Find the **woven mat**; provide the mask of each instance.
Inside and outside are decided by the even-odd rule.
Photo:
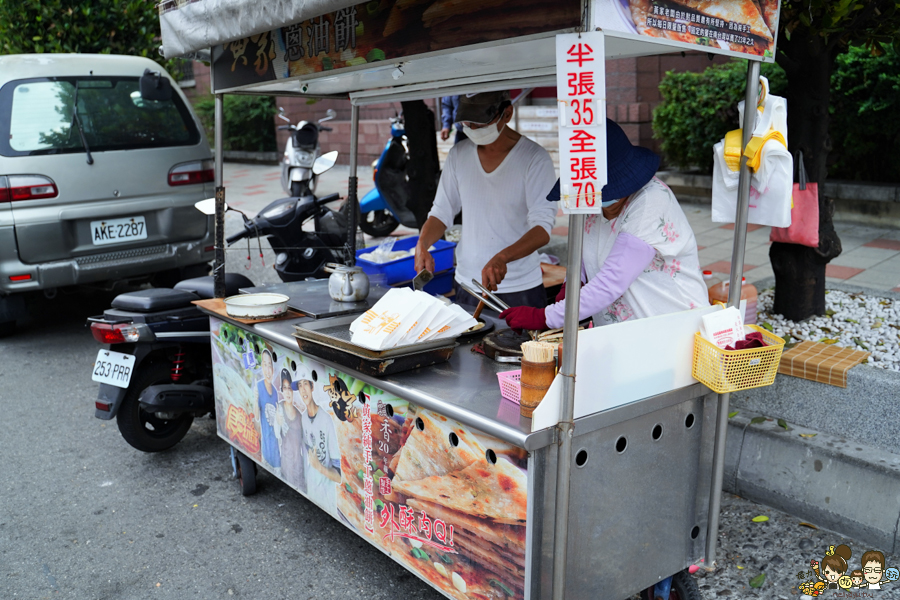
[[[778,373],[797,377],[845,388],[847,387],[847,371],[867,358],[870,353],[817,342],[803,341],[796,346],[784,352],[779,365]]]

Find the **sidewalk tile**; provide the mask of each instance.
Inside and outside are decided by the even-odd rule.
[[[750,273],[745,273],[744,277],[746,277],[748,283],[752,283],[754,284],[758,281],[768,278],[774,277],[774,272],[769,264],[765,264],[753,269]]]
[[[747,224],[747,231],[750,232],[755,231],[765,226],[755,224]],[[736,225],[733,223],[722,225],[720,227],[721,229],[734,230]]]
[[[837,278],[835,279],[845,280],[855,276],[864,271],[864,269],[854,268],[846,266],[842,266],[833,264],[828,264],[826,267],[826,277]]]
[[[568,226],[559,226],[561,227],[556,227],[551,230],[551,234],[553,235],[568,236],[568,230],[569,230]]]
[[[882,238],[878,238],[870,242],[863,244],[865,247],[887,249],[887,250],[900,251],[900,241],[889,239]]]
[[[716,273],[721,273],[730,274],[731,270],[731,261],[720,260],[714,263],[706,265],[701,267],[702,270],[710,270]],[[744,263],[744,273],[745,273],[758,267],[756,265]]]
[[[721,241],[732,240],[734,236],[732,231],[723,229],[718,227],[716,227],[709,230],[701,232],[695,232],[695,237],[706,245],[710,245]]]
[[[268,187],[264,184],[256,184],[258,185],[246,186],[243,188],[246,189],[251,190],[256,189]]]
[[[248,196],[257,195],[266,193],[266,191],[264,190],[256,190],[258,191],[244,192],[243,195]]]
[[[900,284],[900,274],[890,277],[884,273],[875,271],[868,269],[857,275],[843,281],[846,284],[856,284],[870,288],[887,291]]]
[[[863,245],[848,251],[845,251],[833,260],[832,264],[843,266],[849,266],[859,268],[870,268],[875,266],[897,256],[900,256],[900,252],[876,247],[870,247]]]
[[[889,291],[896,292],[900,293],[900,286],[897,287],[892,289]]]

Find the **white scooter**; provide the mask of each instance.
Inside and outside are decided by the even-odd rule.
[[[284,191],[292,197],[300,197],[314,193],[316,185],[316,176],[312,170],[313,164],[320,154],[319,137],[319,131],[331,131],[333,129],[320,125],[324,122],[334,119],[337,115],[333,109],[328,109],[327,116],[315,122],[302,121],[295,125],[290,124],[290,119],[284,115],[284,109],[280,107],[278,117],[289,124],[285,126],[279,126],[278,130],[287,130],[291,132],[287,140],[284,152],[282,164],[281,183]]]

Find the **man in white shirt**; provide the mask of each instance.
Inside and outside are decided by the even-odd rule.
[[[469,283],[474,277],[511,306],[523,305],[541,308],[547,304],[537,250],[549,242],[557,210],[556,204],[547,202],[546,197],[557,179],[550,155],[540,146],[507,126],[513,115],[509,93],[504,91],[461,96],[456,117],[469,139],[456,144],[451,150],[445,164],[432,209],[421,231],[415,254],[415,269],[434,271],[434,261],[427,249],[441,237],[460,211],[464,212],[462,236],[456,251],[456,282]],[[478,301],[457,287],[457,302],[474,306]]]

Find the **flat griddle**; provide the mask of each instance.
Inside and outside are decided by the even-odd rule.
[[[358,302],[337,302],[332,299],[328,291],[328,279],[317,279],[319,280],[282,283],[250,288],[243,288],[238,291],[242,293],[254,293],[261,292],[280,293],[289,296],[288,307],[315,319],[323,319],[335,316],[350,314],[360,314],[372,307],[390,288],[376,284],[370,285],[369,294],[365,300]]]
[[[509,328],[496,330],[484,336],[483,343],[484,355],[496,361],[500,357],[516,357],[520,358],[524,355],[521,349],[521,344],[532,339],[527,332],[517,333]]]

